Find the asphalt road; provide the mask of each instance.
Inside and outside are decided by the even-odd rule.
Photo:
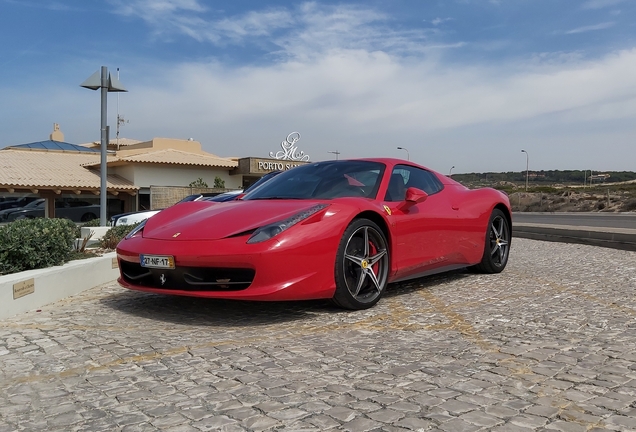
[[[583,226],[588,227],[617,228],[636,229],[636,213],[564,213],[513,213],[513,222],[537,224],[564,225],[579,227]]]
[[[636,251],[636,213],[613,214],[609,213],[513,213],[513,236],[541,240],[571,243],[579,243],[605,247]]]

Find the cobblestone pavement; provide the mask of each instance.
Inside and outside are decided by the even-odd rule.
[[[0,431],[264,431],[339,431],[563,431],[636,430],[636,252],[515,239],[508,268],[500,275],[481,275],[459,272],[392,285],[387,295],[373,310],[344,313],[323,301],[292,303],[248,303],[159,296],[127,291],[112,283],[30,313],[0,321]]]

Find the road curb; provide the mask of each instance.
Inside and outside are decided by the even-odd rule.
[[[579,226],[575,227],[560,225],[513,223],[513,236],[537,240],[583,244],[611,248],[632,251],[636,251],[636,229],[627,229],[605,228]]]

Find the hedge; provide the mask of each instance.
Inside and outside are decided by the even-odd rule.
[[[105,249],[115,249],[118,243],[141,222],[129,225],[118,225],[108,230],[103,236],[101,240],[101,247]]]
[[[22,219],[0,227],[0,275],[18,272],[33,269],[44,268],[63,264],[69,260],[76,235],[76,224],[67,219],[59,218],[50,219],[46,218],[36,218],[34,219]]]

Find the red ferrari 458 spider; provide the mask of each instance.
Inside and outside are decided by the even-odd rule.
[[[511,238],[511,212],[508,198],[504,193],[489,188],[470,190],[450,178],[408,161],[393,159],[361,159],[319,162],[303,165],[282,173],[238,200],[221,203],[201,201],[182,203],[164,210],[135,228],[118,246],[117,253],[121,274],[118,282],[125,288],[156,293],[215,298],[277,301],[327,298],[347,309],[365,309],[377,303],[389,283],[463,267],[470,267],[480,272],[497,273],[503,270],[508,260]]]

